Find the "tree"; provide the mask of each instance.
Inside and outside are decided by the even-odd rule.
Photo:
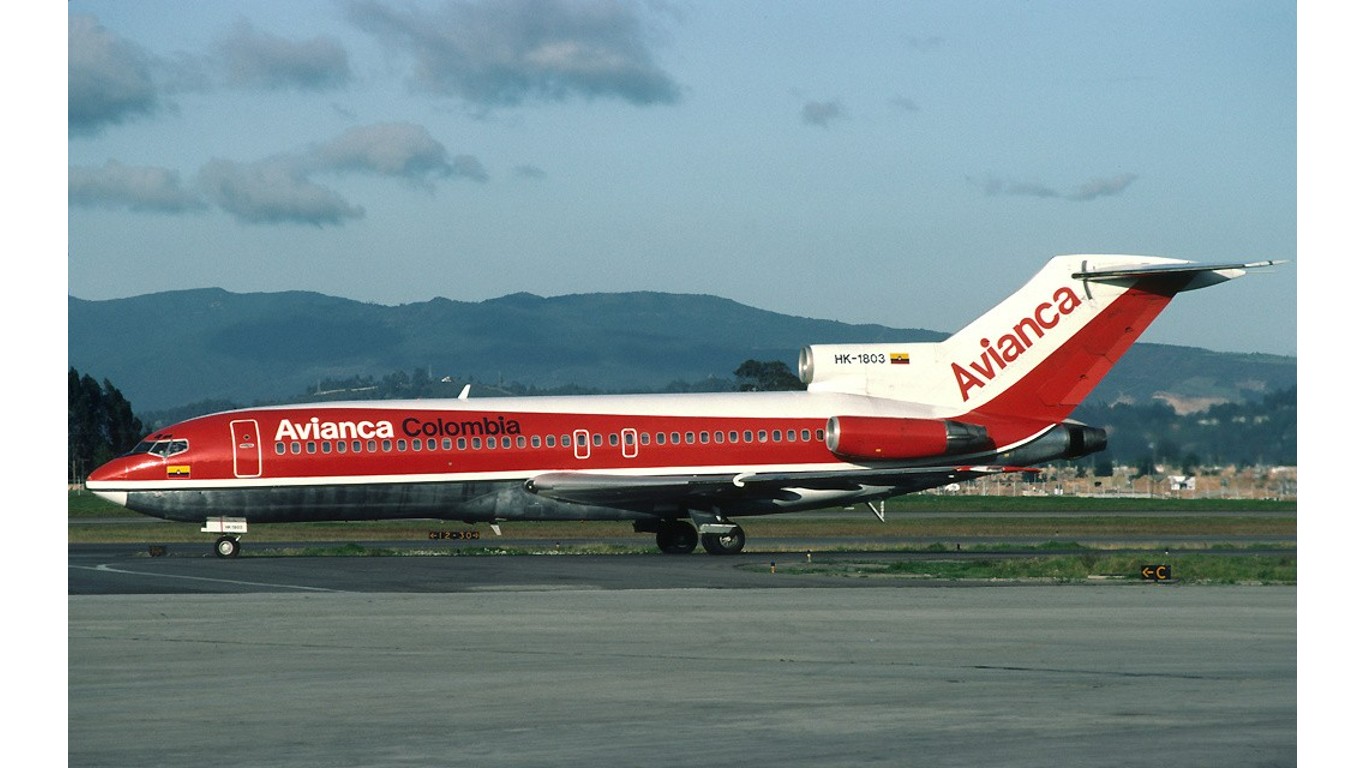
[[[76,483],[82,481],[88,472],[134,446],[144,433],[143,424],[133,413],[131,405],[117,388],[106,379],[102,385],[89,375],[81,375],[75,368],[69,368],[68,383],[68,464],[69,482]]]
[[[786,363],[779,361],[762,362],[751,359],[741,364],[733,373],[738,378],[737,387],[738,391],[798,391],[804,389],[802,382],[791,370]]]

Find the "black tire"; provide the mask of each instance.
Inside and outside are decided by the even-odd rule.
[[[729,534],[702,534],[700,538],[704,549],[712,555],[733,555],[741,552],[745,544],[745,535],[742,528],[735,526]]]
[[[656,541],[659,548],[664,554],[688,554],[694,551],[698,542],[698,535],[696,529],[689,524],[678,521],[663,521],[656,535]]]
[[[236,558],[240,552],[241,547],[240,542],[237,538],[230,536],[222,536],[216,542],[214,548],[215,554],[221,558]]]

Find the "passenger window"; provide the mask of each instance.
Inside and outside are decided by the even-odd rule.
[[[275,442],[275,451],[277,455],[284,455],[286,451],[284,442]]]
[[[699,441],[703,444],[707,444],[710,440],[710,436],[708,432],[703,431],[699,433]]]
[[[442,439],[441,445],[443,450],[448,451],[452,450],[452,442],[450,438],[447,437]]]
[[[505,435],[502,439],[502,446],[505,450],[511,448],[511,438]]]
[[[520,449],[526,448],[527,444],[526,438],[523,436],[518,436],[516,440],[517,447]]]
[[[306,452],[309,454],[315,454],[317,451],[317,444],[313,441],[309,441],[306,445]]]
[[[739,443],[738,435],[738,431],[730,431],[728,434],[730,444],[731,443]]]
[[[694,443],[695,439],[694,432],[689,431],[684,434],[686,444],[690,445]]]

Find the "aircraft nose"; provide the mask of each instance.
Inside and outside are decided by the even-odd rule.
[[[121,506],[127,506],[127,491],[118,489],[117,482],[129,479],[130,463],[128,457],[120,457],[105,463],[93,471],[86,478],[86,488],[99,497]]]
[[[128,469],[126,460],[119,458],[105,463],[90,473],[87,478],[87,483],[102,483],[127,479]]]

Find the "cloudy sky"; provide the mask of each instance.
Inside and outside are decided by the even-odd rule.
[[[88,300],[210,285],[241,292],[303,289],[389,305],[441,296],[470,302],[524,290],[541,295],[638,290],[713,294],[787,314],[952,332],[1009,293],[1056,253],[1145,253],[1203,261],[1297,259],[1296,5],[1272,0],[1117,2],[791,2],[506,0],[219,2],[73,0],[68,4],[67,291]],[[1180,299],[1143,339],[1222,350],[1296,354],[1296,263]]]

